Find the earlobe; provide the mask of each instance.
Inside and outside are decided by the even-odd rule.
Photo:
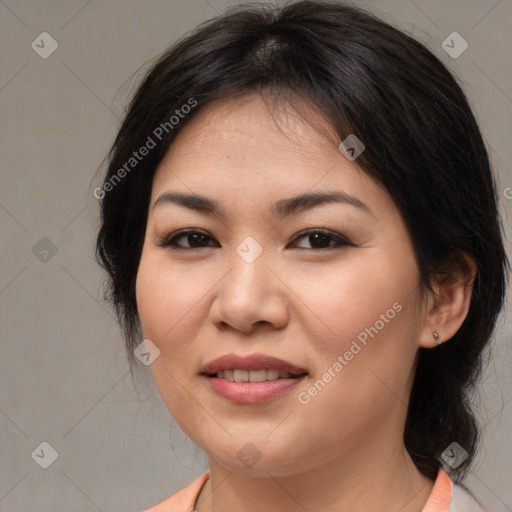
[[[474,280],[476,273],[476,265],[473,259],[463,252],[453,258],[450,270],[444,272],[442,277],[438,274],[434,294],[430,294],[427,303],[423,329],[419,341],[419,345],[425,348],[432,348],[450,340],[460,328],[468,313],[471,301]]]

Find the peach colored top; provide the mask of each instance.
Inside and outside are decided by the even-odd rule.
[[[446,472],[441,468],[439,468],[437,477],[429,497],[426,502],[422,512],[485,512],[471,497],[462,487],[455,486],[456,492],[454,492],[454,486],[452,481]],[[208,470],[186,487],[171,496],[162,502],[143,512],[193,512],[198,495],[206,482],[210,477],[210,473]]]

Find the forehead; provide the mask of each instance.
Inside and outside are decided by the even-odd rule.
[[[289,157],[311,159],[313,152],[316,159],[323,154],[328,158],[337,153],[336,137],[329,125],[313,107],[306,104],[299,111],[292,108],[285,100],[275,101],[256,93],[237,98],[220,100],[207,104],[198,111],[195,116],[178,134],[172,144],[166,157],[168,161],[179,157],[180,160],[194,160],[202,156],[248,162],[250,158],[256,157],[267,160],[271,157],[276,163]]]
[[[358,167],[356,163],[347,160],[338,149],[338,138],[326,120],[310,106],[297,111],[284,102],[269,104],[262,96],[254,94],[234,99],[216,101],[202,107],[177,135],[154,176],[152,202],[162,193],[170,189],[188,193],[196,193],[212,197],[228,199],[230,203],[239,203],[242,207],[244,200],[264,201],[268,198],[274,200],[311,191],[342,190],[348,194],[357,195],[364,202],[389,201],[383,188]]]

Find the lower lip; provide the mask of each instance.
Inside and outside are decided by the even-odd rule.
[[[204,376],[208,381],[213,391],[222,397],[232,402],[250,404],[260,404],[265,403],[277,398],[282,395],[289,392],[296,387],[299,383],[303,381],[306,375],[291,379],[278,379],[273,381],[253,382],[233,382],[223,379],[214,377]]]

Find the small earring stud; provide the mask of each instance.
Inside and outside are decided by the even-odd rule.
[[[437,345],[439,345],[441,342],[439,333],[436,331],[434,331],[433,334],[435,340]]]

